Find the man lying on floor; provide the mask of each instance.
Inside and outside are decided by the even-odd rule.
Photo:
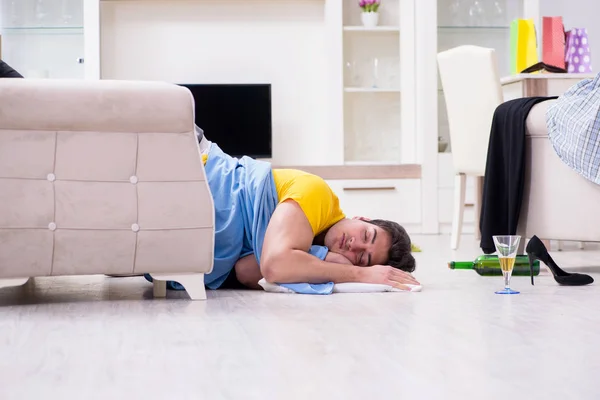
[[[263,277],[270,283],[340,283],[353,282],[382,284],[410,291],[408,285],[419,285],[410,273],[415,270],[415,260],[411,253],[411,240],[404,228],[395,222],[362,218],[348,219],[340,208],[338,198],[322,178],[302,171],[289,169],[271,169],[270,164],[247,157],[234,158],[224,153],[217,144],[209,142],[198,128],[202,157],[215,208],[215,254],[213,271],[205,276],[205,284],[209,289],[228,288],[242,288],[261,289],[258,283]]]
[[[322,178],[301,171],[288,169],[271,169],[270,164],[245,157],[239,160],[226,154],[215,144],[204,138],[202,130],[197,128],[206,173],[215,207],[215,242],[213,271],[205,276],[205,284],[209,289],[228,288],[242,288],[261,289],[258,283],[263,277],[270,283],[341,283],[352,282],[382,284],[410,291],[406,285],[419,285],[410,274],[415,268],[415,261],[411,253],[411,241],[405,230],[397,223],[383,220],[347,219],[340,208],[338,198]],[[22,78],[22,75],[0,60],[0,77]],[[181,285],[169,281],[169,288],[181,289]]]

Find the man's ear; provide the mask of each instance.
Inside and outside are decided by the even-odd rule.
[[[360,216],[356,216],[352,218],[355,220],[368,221],[372,220],[369,218]]]

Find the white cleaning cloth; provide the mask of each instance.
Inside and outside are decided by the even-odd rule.
[[[407,291],[398,289],[388,285],[379,284],[357,283],[341,283],[333,285],[333,293],[362,293],[385,292],[409,292]],[[279,293],[296,293],[296,292],[288,288],[268,282],[263,278],[258,283],[266,292]],[[407,284],[406,286],[410,288],[410,292],[419,292],[423,289],[421,285],[411,285]]]

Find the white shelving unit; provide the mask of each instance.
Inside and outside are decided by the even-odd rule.
[[[356,0],[342,0],[341,4],[343,40],[343,107],[344,161],[345,165],[394,164],[416,163],[416,137],[414,115],[409,111],[414,108],[414,82],[409,77],[414,66],[413,45],[414,32],[410,23],[406,25],[405,20],[411,16],[414,0],[387,0],[382,2],[379,11],[379,25],[375,27],[364,27],[360,22],[361,11]]]

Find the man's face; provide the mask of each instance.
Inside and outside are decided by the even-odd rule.
[[[332,226],[327,233],[324,240],[324,244],[333,252],[338,253],[350,260],[354,265],[365,266],[383,264],[387,262],[388,255],[391,244],[391,237],[386,231],[379,227],[363,220],[359,218],[353,219],[344,219]]]

